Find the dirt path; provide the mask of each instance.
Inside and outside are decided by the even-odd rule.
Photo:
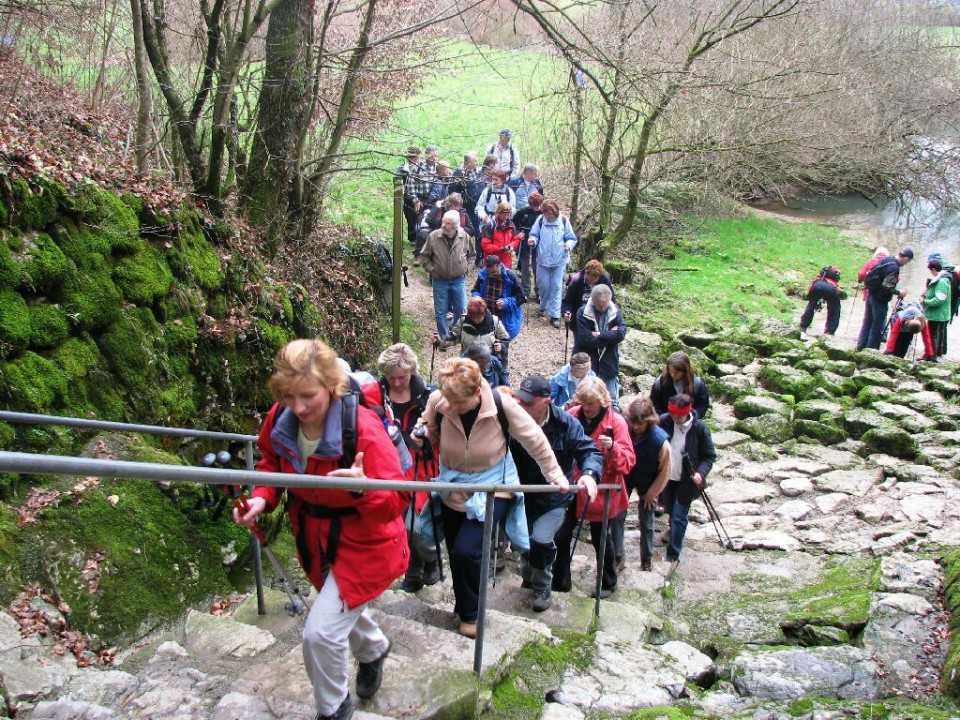
[[[555,330],[547,320],[536,317],[537,304],[531,301],[524,309],[523,328],[511,344],[508,367],[512,387],[517,388],[522,379],[531,373],[540,373],[549,377],[565,364],[564,355],[565,329]],[[421,374],[424,378],[430,379],[431,356],[433,358],[433,382],[444,359],[457,356],[459,351],[456,347],[443,351],[438,350],[432,355],[431,337],[436,328],[433,310],[433,297],[426,273],[419,268],[412,267],[411,249],[406,245],[404,261],[411,267],[408,272],[409,286],[401,289],[401,301],[403,310],[414,319],[419,329],[420,345],[416,348],[422,361]],[[477,271],[473,270],[467,278],[468,292],[476,279]],[[567,354],[574,341],[571,334]]]

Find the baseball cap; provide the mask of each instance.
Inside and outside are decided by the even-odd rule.
[[[499,135],[504,136],[509,139],[512,138],[512,133],[510,129],[506,128],[505,128],[500,131]]]
[[[485,262],[486,267],[490,267],[494,265],[498,265],[501,263],[501,259],[495,254],[486,255]]]
[[[934,262],[942,264],[943,262],[943,258],[942,254],[938,252],[934,252],[929,255],[927,259],[927,263],[934,263]]]
[[[550,397],[550,385],[548,380],[543,375],[535,374],[527,377],[522,381],[516,395],[524,402],[532,402],[537,398]]]
[[[903,257],[910,259],[914,259],[914,253],[912,249],[907,247],[900,250],[898,254]]]

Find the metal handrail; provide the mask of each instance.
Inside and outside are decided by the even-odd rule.
[[[0,410],[0,421],[45,425],[55,425],[93,429],[134,432],[144,434],[163,435],[177,437],[190,437],[248,443],[256,442],[258,436],[183,428],[173,428],[153,425],[135,424],[90,419],[7,411]]]

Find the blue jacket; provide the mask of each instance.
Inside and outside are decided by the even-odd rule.
[[[544,194],[543,186],[540,180],[536,179],[531,182],[526,182],[521,174],[510,179],[507,184],[515,192],[516,204],[515,211],[522,210],[528,206],[528,196],[534,192]]]
[[[597,316],[593,305],[590,301],[577,312],[576,321],[576,346],[590,356],[592,368],[603,381],[619,377],[619,343],[624,340],[627,328],[619,308],[611,301],[603,316]],[[594,337],[592,332],[600,332],[599,336]],[[615,325],[617,330],[611,330]]]
[[[568,363],[552,377],[550,381],[551,397],[553,404],[561,408],[573,397],[579,382],[570,376],[570,364]],[[592,369],[587,372],[586,377],[593,376],[597,375]]]
[[[503,278],[503,288],[501,296],[503,303],[503,309],[497,310],[492,307],[488,310],[497,314],[509,334],[511,341],[518,335],[522,327],[523,314],[522,303],[523,295],[519,279],[513,271],[501,266],[501,274]],[[479,273],[471,292],[471,296],[485,297],[487,284],[487,268],[482,268]]]
[[[548,418],[542,429],[548,440],[560,467],[572,484],[574,477],[574,463],[583,471],[594,475],[595,479],[603,477],[603,455],[593,439],[586,435],[579,420],[564,410],[551,405]],[[565,506],[573,499],[574,493],[528,493],[525,497],[528,522],[556,507]],[[523,484],[547,484],[537,463],[516,440],[510,439],[510,449]]]
[[[508,373],[497,356],[492,356],[483,376],[487,381],[491,388],[503,386],[510,387],[510,381]]]
[[[530,237],[534,238],[537,254],[537,264],[546,267],[566,266],[569,259],[570,252],[565,249],[565,244],[568,240],[573,242],[571,249],[576,246],[577,238],[568,219],[562,213],[554,222],[547,222],[542,214],[535,222],[529,233]]]

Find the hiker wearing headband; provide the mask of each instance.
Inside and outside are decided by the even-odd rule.
[[[582,351],[572,355],[569,363],[561,368],[550,380],[550,396],[553,403],[559,407],[567,410],[572,404],[572,398],[582,379],[586,377],[596,376],[591,367],[590,356]]]

